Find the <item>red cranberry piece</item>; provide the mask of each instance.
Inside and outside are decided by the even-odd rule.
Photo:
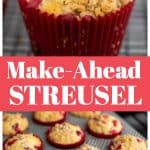
[[[110,130],[111,134],[116,134],[116,130],[111,130],[111,132]]]
[[[117,150],[121,150],[122,146],[120,145],[115,149]]]
[[[11,127],[15,130],[16,133],[18,133],[20,132],[19,124],[17,122],[16,124]]]
[[[18,140],[16,139],[13,140],[8,142],[7,145],[10,146],[16,142]]]
[[[114,120],[112,121],[114,126],[116,127],[118,123],[118,121],[116,120]]]
[[[143,140],[139,138],[135,139],[138,141],[136,142],[141,142]]]
[[[77,135],[80,136],[81,136],[82,133],[80,131],[76,131]]]

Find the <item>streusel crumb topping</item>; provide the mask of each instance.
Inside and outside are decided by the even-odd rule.
[[[72,13],[76,15],[81,17],[87,15],[94,16],[92,17],[99,16],[103,16],[110,13],[113,13],[120,9],[124,6],[128,4],[130,2],[134,0],[42,0],[42,1],[39,6],[39,8],[42,12],[46,12],[50,14],[61,15],[61,14]]]

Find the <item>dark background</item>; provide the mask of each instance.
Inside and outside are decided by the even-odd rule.
[[[119,115],[124,119],[139,132],[145,137],[147,138],[147,132],[148,134],[147,127],[147,117],[148,117],[146,112],[118,112]]]

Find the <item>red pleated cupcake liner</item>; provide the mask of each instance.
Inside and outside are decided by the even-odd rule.
[[[34,54],[44,56],[114,56],[118,55],[125,32],[130,16],[134,4],[134,0],[119,10],[115,13],[112,13],[103,17],[98,17],[94,18],[91,16],[85,16],[79,19],[74,14],[68,14],[56,16],[41,12],[39,9],[32,7],[28,7],[24,0],[20,0],[21,7],[25,21],[29,34]]]

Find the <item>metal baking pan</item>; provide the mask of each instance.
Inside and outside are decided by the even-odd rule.
[[[94,137],[87,132],[86,131],[87,120],[85,119],[80,118],[73,116],[72,115],[68,113],[66,118],[66,122],[67,121],[71,123],[80,125],[81,128],[85,130],[86,134],[86,139],[85,143],[95,146],[99,148],[101,148],[101,150],[108,150],[108,146],[110,142],[111,141],[107,139],[103,139]],[[61,150],[52,146],[47,142],[45,134],[46,132],[46,131],[51,127],[42,125],[35,123],[32,119],[32,113],[26,113],[22,113],[29,119],[30,123],[29,128],[27,131],[27,132],[31,132],[39,136],[43,141],[44,146],[44,150]],[[106,112],[116,117],[121,120],[124,126],[124,129],[122,134],[129,134],[143,138],[145,138],[141,135],[122,118],[115,113],[113,112]]]

